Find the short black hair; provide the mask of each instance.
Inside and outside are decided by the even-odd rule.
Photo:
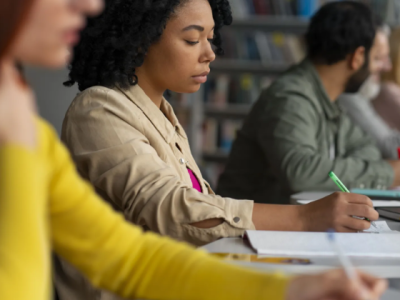
[[[366,50],[366,55],[368,55],[373,44],[377,30],[383,24],[368,6],[362,3],[353,1],[341,1],[339,2],[332,2],[322,6],[318,12],[312,18],[305,39],[309,58],[314,61],[319,63],[331,65],[345,59],[347,55],[354,53],[357,48],[363,46]]]
[[[73,59],[69,66],[69,80],[63,84],[69,87],[77,83],[80,91],[96,85],[106,86],[112,88],[116,86],[127,88],[138,83],[138,79],[135,73],[135,69],[143,64],[147,52],[150,46],[159,40],[169,19],[180,6],[192,0],[106,0],[106,6],[104,12],[99,16],[88,19],[87,27],[82,31],[80,43],[74,48]],[[215,25],[213,43],[217,55],[222,54],[220,29],[224,26],[232,24],[232,14],[228,0],[208,0],[212,9]]]

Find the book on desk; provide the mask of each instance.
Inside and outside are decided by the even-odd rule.
[[[247,230],[245,234],[252,248],[259,254],[265,255],[282,256],[334,256],[335,254],[328,240],[326,232],[301,232],[265,231]],[[364,257],[391,257],[400,258],[400,233],[394,233],[369,234],[351,233],[337,233],[337,239],[342,246],[345,254],[349,256]]]

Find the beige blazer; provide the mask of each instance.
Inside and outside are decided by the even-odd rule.
[[[177,119],[170,104],[164,98],[160,109],[151,101],[139,86],[134,86],[130,90],[110,89],[103,87],[93,87],[79,94],[70,106],[63,124],[62,138],[71,152],[80,174],[92,183],[103,198],[112,204],[115,209],[124,213],[126,219],[147,229],[201,246],[222,237],[239,236],[246,229],[254,228],[252,221],[253,201],[240,201],[216,196],[202,177],[199,169],[191,154],[186,134]],[[221,218],[226,221],[217,227],[209,229],[199,229],[188,224],[212,218]],[[200,182],[203,194],[192,188],[192,183],[187,168],[191,169]]]
[[[255,229],[252,220],[253,201],[246,200],[240,201],[215,195],[202,176],[198,167],[191,154],[186,134],[177,119],[170,104],[164,98],[160,109],[151,101],[138,85],[127,90],[113,89],[97,86],[88,89],[76,96],[67,113],[63,125],[62,138],[71,152],[80,174],[94,185],[98,193],[117,210],[123,213],[126,219],[149,230],[197,245],[203,245],[219,238],[239,236],[247,229]],[[65,261],[59,261],[56,265],[56,284],[61,293],[61,300],[75,299],[118,299],[106,293],[93,290]],[[220,218],[226,220],[221,225],[208,229],[197,228],[189,224],[212,218]],[[192,188],[192,184],[187,168],[191,169],[201,184],[203,194]]]

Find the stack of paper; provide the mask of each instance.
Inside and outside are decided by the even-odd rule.
[[[364,231],[366,233],[395,233],[399,234],[399,232],[394,230],[391,230],[387,223],[384,221],[375,221],[374,224],[376,226],[371,225],[369,229]]]
[[[400,201],[386,200],[372,200],[374,208],[375,207],[400,207]],[[298,200],[296,201],[300,204],[308,204],[318,200]]]
[[[267,231],[256,231],[248,230],[246,235],[251,245],[259,254],[279,256],[331,256],[336,255],[332,249],[332,247],[328,240],[326,233],[318,232],[289,232]],[[400,234],[369,234],[347,233],[337,233],[337,240],[340,244],[345,254],[350,256],[379,257],[396,257],[400,258]]]

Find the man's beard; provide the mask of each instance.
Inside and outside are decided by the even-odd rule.
[[[365,62],[362,68],[354,74],[351,77],[348,81],[345,89],[345,93],[357,93],[360,89],[363,84],[367,79],[370,75],[368,63],[369,62]]]
[[[358,92],[362,98],[363,98],[367,101],[371,101],[375,99],[379,94],[381,89],[381,85],[378,79],[373,76],[370,76],[363,84]]]

